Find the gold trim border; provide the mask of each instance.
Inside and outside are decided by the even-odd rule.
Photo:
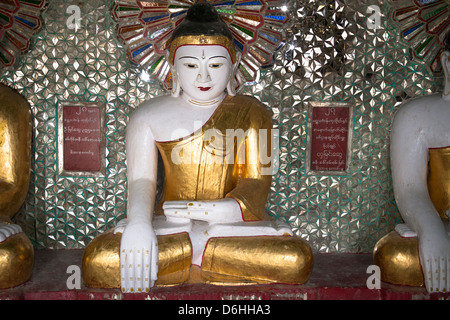
[[[236,53],[234,45],[231,39],[225,36],[221,35],[208,36],[206,35],[189,35],[187,36],[181,36],[176,38],[171,42],[170,47],[168,60],[171,65],[175,64],[174,63],[175,53],[178,48],[185,45],[220,45],[226,48],[230,55],[233,65],[236,61]]]

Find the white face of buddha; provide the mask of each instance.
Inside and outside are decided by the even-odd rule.
[[[222,96],[231,76],[233,68],[233,64],[227,49],[219,45],[186,45],[178,48],[175,55],[174,62],[179,83],[183,91],[183,95],[187,94],[188,97],[199,101],[210,101],[218,98]]]

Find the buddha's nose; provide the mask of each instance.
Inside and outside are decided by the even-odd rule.
[[[205,83],[211,81],[211,78],[207,68],[203,66],[200,66],[198,75],[197,76],[197,82],[201,83]]]

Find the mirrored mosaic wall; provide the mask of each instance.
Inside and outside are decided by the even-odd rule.
[[[371,252],[378,239],[391,230],[401,219],[395,204],[390,174],[389,151],[390,126],[395,110],[407,99],[441,90],[441,80],[429,76],[424,65],[412,61],[407,47],[398,41],[395,28],[388,18],[389,7],[381,1],[319,1],[299,0],[290,2],[292,25],[286,32],[286,46],[277,53],[274,67],[264,71],[258,84],[244,89],[243,93],[255,96],[273,110],[274,126],[280,130],[280,169],[274,177],[267,209],[270,214],[289,223],[295,233],[308,241],[315,252]],[[115,23],[110,14],[112,1],[56,1],[50,1],[43,15],[44,26],[34,39],[31,50],[20,58],[18,64],[0,75],[1,81],[17,89],[30,103],[34,117],[33,163],[29,193],[25,204],[15,218],[37,248],[83,248],[98,234],[115,226],[118,221],[126,216],[126,193],[125,128],[130,112],[147,99],[166,93],[157,81],[148,78],[128,62],[125,50],[115,36]],[[58,175],[58,105],[66,101],[102,102],[105,106],[106,174],[102,177],[67,177]],[[353,102],[355,106],[350,173],[344,176],[310,175],[305,170],[307,137],[308,103],[315,101]],[[367,29],[368,5],[379,5],[381,25],[376,29]],[[80,27],[73,30],[67,23],[73,12],[67,10],[71,4],[80,7]]]

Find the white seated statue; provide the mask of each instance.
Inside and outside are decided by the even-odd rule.
[[[155,285],[171,285],[192,282],[221,284],[264,283],[305,283],[312,269],[312,251],[305,241],[293,235],[287,224],[274,221],[264,212],[271,181],[271,163],[262,160],[262,153],[270,151],[272,122],[270,112],[256,98],[234,94],[233,80],[239,61],[228,28],[208,3],[192,5],[183,23],[174,31],[167,58],[172,67],[173,91],[171,95],[154,98],[140,106],[132,115],[127,126],[127,157],[128,197],[127,219],[120,222],[116,228],[95,238],[86,249],[83,261],[83,276],[85,285],[92,287],[121,287],[123,292],[145,292]],[[156,205],[158,150],[164,165],[164,188],[162,201]],[[240,133],[246,134],[229,138],[229,133]]]
[[[375,263],[381,267],[381,279],[390,283],[415,286],[425,285],[429,292],[445,292],[450,290],[450,238],[449,234],[450,190],[450,52],[448,47],[441,57],[441,61],[445,75],[445,88],[443,93],[414,99],[401,106],[394,118],[391,135],[391,161],[394,192],[397,205],[405,223],[397,225],[394,231],[384,237],[377,243],[374,253]]]

